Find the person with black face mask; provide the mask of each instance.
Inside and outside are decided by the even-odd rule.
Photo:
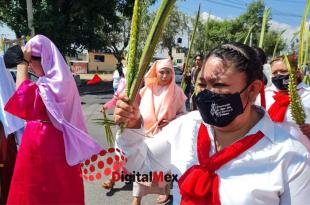
[[[129,106],[127,96],[121,96],[117,104],[114,115],[115,123],[124,123],[126,127],[124,131],[117,134],[116,145],[124,151],[128,160],[126,167],[128,171],[142,174],[154,171],[161,171],[172,170],[172,175],[179,180],[173,187],[173,204],[190,205],[253,205],[264,204],[273,205],[296,204],[310,204],[310,162],[309,153],[305,146],[273,122],[263,108],[254,105],[255,100],[261,89],[263,73],[261,63],[258,62],[255,52],[251,47],[238,43],[231,43],[218,46],[207,55],[202,69],[202,78],[207,86],[197,96],[198,111],[191,112],[171,122],[160,132],[150,139],[144,141],[142,122],[140,111],[136,105]]]
[[[266,101],[266,107],[271,118],[274,122],[278,123],[292,135],[301,141],[308,149],[310,152],[310,90],[309,86],[302,82],[302,74],[297,70],[297,89],[301,99],[304,109],[306,116],[305,124],[298,126],[294,121],[291,115],[290,106],[289,107],[290,101],[288,91],[288,86],[289,76],[288,69],[284,61],[284,57],[278,57],[271,61],[272,81],[273,85],[265,89]],[[296,70],[297,66],[297,63],[291,60],[291,64]]]

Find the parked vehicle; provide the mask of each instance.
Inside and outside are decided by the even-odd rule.
[[[182,71],[179,67],[175,66],[174,65],[175,76],[175,80],[177,84],[180,84],[182,80]]]

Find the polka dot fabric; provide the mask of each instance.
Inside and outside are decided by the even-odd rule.
[[[100,154],[94,155],[89,159],[85,161],[81,165],[82,173],[84,180],[92,182],[93,181],[97,181],[101,180],[104,176],[109,177],[111,176],[113,171],[117,171],[122,170],[126,163],[127,163],[127,159],[125,156],[124,152],[117,148],[110,148],[106,151],[107,150],[103,150],[99,153]]]

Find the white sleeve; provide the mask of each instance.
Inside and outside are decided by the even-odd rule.
[[[310,107],[306,106],[304,106],[304,111],[306,115],[305,122],[306,124],[310,124]],[[310,104],[310,100],[308,103]]]
[[[145,139],[143,129],[125,129],[121,135],[119,130],[117,133],[116,142],[116,146],[123,150],[128,160],[126,165],[126,169],[131,172],[134,171],[142,173],[148,173],[151,171],[161,171],[166,172],[171,169],[171,146],[169,140],[170,139],[177,135],[175,127],[176,122],[172,121],[161,131],[155,135],[151,138]]]
[[[309,90],[305,90],[307,91],[304,91],[304,93],[300,95],[302,103],[304,110],[306,116],[305,121],[306,124],[310,124],[310,92]]]
[[[282,195],[280,197],[280,205],[293,205],[310,204],[310,161],[309,154],[305,149],[301,149],[305,152],[303,155],[298,155],[298,153],[294,154],[296,156],[292,156],[291,163],[290,162],[291,165],[287,167],[287,176],[283,176],[288,179],[287,180],[286,184],[284,186],[284,191]],[[289,158],[289,153],[288,156]],[[293,162],[295,161],[296,163]]]

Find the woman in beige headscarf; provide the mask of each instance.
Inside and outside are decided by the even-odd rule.
[[[163,127],[168,124],[171,120],[175,119],[177,115],[186,113],[185,104],[186,97],[181,89],[175,82],[175,74],[173,66],[171,60],[167,59],[164,60],[159,60],[154,63],[144,78],[145,86],[141,89],[140,94],[141,100],[139,108],[142,112],[142,116],[144,121],[145,133],[147,136],[151,136],[157,133]]]
[[[154,63],[144,78],[145,86],[140,91],[140,97],[141,99],[139,108],[144,122],[145,134],[148,137],[152,137],[171,121],[177,117],[185,113],[186,111],[185,105],[186,97],[180,87],[175,82],[175,74],[173,65],[170,59],[166,59],[162,60],[159,60]],[[161,185],[153,183],[144,183],[142,184],[134,183],[133,196],[135,197],[133,203],[135,205],[141,204],[142,196],[152,193],[165,194],[159,196],[157,203],[166,203],[169,199],[170,189],[169,184],[165,184]]]

